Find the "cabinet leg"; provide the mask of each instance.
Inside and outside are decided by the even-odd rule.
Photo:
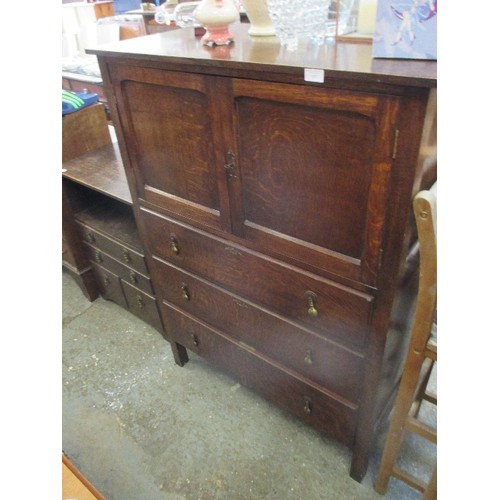
[[[99,296],[99,292],[95,277],[90,267],[80,271],[68,264],[63,263],[63,267],[72,277],[76,282],[87,299],[91,302],[95,301]]]
[[[171,347],[174,358],[176,364],[182,367],[186,363],[190,360],[189,359],[187,351],[185,347],[175,342],[171,342]]]
[[[369,458],[368,453],[363,453],[361,454],[355,454],[352,459],[350,471],[350,477],[356,481],[361,482],[366,474],[368,466]]]

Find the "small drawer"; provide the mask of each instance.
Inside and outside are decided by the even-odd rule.
[[[123,280],[149,294],[153,295],[153,289],[150,277],[142,274],[133,268],[125,265],[115,259],[100,249],[84,242],[84,247],[89,258],[91,260],[98,263],[113,272]]]
[[[122,287],[127,300],[128,308],[131,312],[161,332],[163,331],[162,325],[157,305],[155,298],[145,293],[141,290],[127,283],[122,281]]]
[[[170,262],[255,303],[295,321],[325,337],[359,348],[364,346],[372,308],[373,297],[369,295],[301,270],[235,244],[146,210],[142,209],[140,215],[150,236],[150,244],[153,255]]]
[[[331,396],[317,389],[276,363],[225,336],[220,332],[164,303],[161,308],[166,330],[171,339],[210,361],[222,370],[236,378],[241,384],[259,393],[279,406],[291,412],[310,425],[350,447],[352,446],[358,411],[357,406]]]
[[[93,228],[79,222],[77,222],[83,241],[107,253],[120,262],[135,269],[142,274],[148,274],[146,262],[143,254],[118,241],[111,238],[98,231]]]
[[[100,294],[104,299],[112,301],[124,308],[127,308],[127,303],[121,284],[120,279],[117,275],[106,269],[92,262],[92,267],[96,277]]]
[[[283,317],[266,310],[238,296],[225,291],[219,287],[171,265],[153,259],[154,272],[159,278],[160,287],[159,294],[162,298],[223,332],[238,342],[242,343],[287,367],[326,389],[354,402],[359,400],[364,370],[364,360],[363,356],[319,336],[290,321]]]

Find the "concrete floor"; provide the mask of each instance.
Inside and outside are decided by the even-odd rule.
[[[72,278],[63,271],[62,338],[62,450],[108,500],[207,500],[272,499],[281,500],[328,499],[357,500],[382,498],[373,489],[382,443],[378,443],[366,477],[360,485],[349,477],[350,453],[348,449],[326,438],[214,369],[202,359],[191,353],[190,362],[180,369],[174,362],[169,345],[157,331],[118,306],[101,298],[89,303]],[[435,455],[435,446],[415,437],[406,441],[401,464],[425,477]],[[396,479],[391,479],[386,499],[411,500],[422,496]],[[435,409],[425,407],[423,413],[426,417],[435,420]]]

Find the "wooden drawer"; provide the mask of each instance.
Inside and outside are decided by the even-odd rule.
[[[80,232],[82,236],[82,240],[89,243],[94,247],[107,253],[114,258],[119,261],[143,274],[149,274],[143,253],[107,236],[91,227],[77,221]]]
[[[244,386],[254,390],[283,408],[291,412],[315,428],[347,445],[352,446],[358,411],[357,406],[341,399],[337,399],[323,391],[309,384],[303,379],[288,371],[278,364],[252,350],[247,346],[237,343],[220,332],[171,306],[163,303],[161,307],[165,327],[173,340],[212,362],[224,371],[232,375]]]
[[[117,275],[106,269],[92,262],[92,267],[94,271],[98,285],[99,292],[104,299],[112,301],[124,308],[127,308],[127,302],[122,288],[120,279]]]
[[[150,277],[142,274],[130,267],[126,266],[98,248],[84,242],[83,245],[90,260],[94,262],[98,263],[118,276],[123,280],[149,294],[153,294],[153,290]]]
[[[128,308],[131,312],[161,332],[163,331],[162,325],[157,305],[155,298],[147,294],[141,290],[133,286],[126,282],[122,281],[122,287],[127,300]]]
[[[251,301],[289,318],[326,337],[360,348],[364,346],[369,324],[373,298],[366,294],[359,292],[257,253],[208,234],[141,208],[141,219],[146,228],[152,253]]]
[[[159,293],[162,298],[216,328],[240,343],[244,343],[251,350],[255,350],[306,377],[313,382],[353,402],[358,402],[364,369],[364,358],[354,352],[316,335],[311,332],[236,295],[227,292],[219,287],[169,264],[153,260],[153,271],[161,283]]]

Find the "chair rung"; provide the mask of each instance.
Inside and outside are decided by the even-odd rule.
[[[436,429],[424,423],[419,420],[412,417],[408,417],[405,426],[408,431],[415,433],[432,442],[437,444],[437,433]]]
[[[432,349],[426,349],[424,354],[426,358],[428,358],[434,361],[435,362],[437,362],[437,349],[436,351]]]
[[[428,485],[425,482],[419,479],[415,476],[407,472],[396,466],[394,466],[391,475],[396,478],[404,482],[413,488],[423,493]]]
[[[437,406],[437,396],[435,393],[426,391],[424,394],[423,399]]]

